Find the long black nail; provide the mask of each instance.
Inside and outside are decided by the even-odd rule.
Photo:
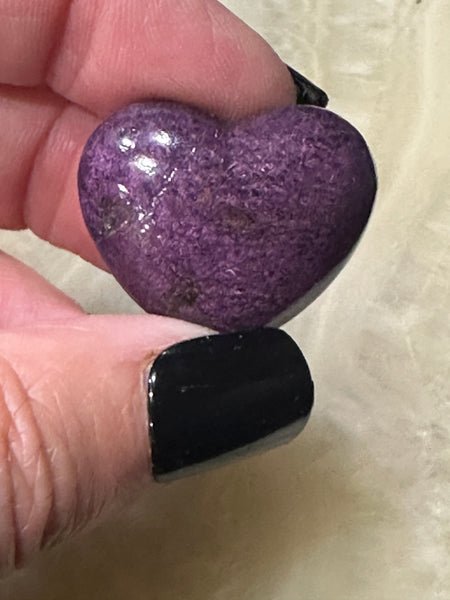
[[[174,479],[199,470],[199,466],[210,466],[212,462],[225,462],[232,457],[245,455],[289,441],[299,433],[307,422],[313,403],[313,384],[307,363],[298,346],[284,331],[273,328],[259,328],[252,330],[207,336],[180,343],[168,348],[155,361],[149,374],[149,408],[153,471],[154,478],[158,480]]]
[[[320,107],[326,107],[329,99],[326,93],[302,75],[288,65],[286,65],[295,83],[297,91],[297,104],[303,104],[312,105]]]

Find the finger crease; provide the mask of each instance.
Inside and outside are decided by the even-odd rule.
[[[32,196],[32,185],[37,164],[48,143],[51,138],[56,126],[67,107],[67,102],[63,102],[61,108],[49,122],[45,130],[39,138],[36,144],[32,155],[32,159],[26,177],[27,182],[22,209],[22,219],[26,227],[30,227],[30,223],[32,214],[32,207],[33,203]],[[42,232],[41,236],[46,232]]]
[[[67,0],[61,12],[57,29],[57,33],[49,52],[44,70],[44,81],[47,82],[49,74],[50,73],[61,48],[64,39],[65,39],[69,21],[70,15],[74,0]]]
[[[54,482],[51,464],[51,458],[46,449],[42,433],[36,419],[32,406],[32,401],[18,373],[5,357],[0,357],[1,376],[0,387],[0,397],[1,407],[8,417],[8,426],[4,429],[6,440],[8,469],[11,482],[10,491],[11,516],[14,534],[14,561],[16,566],[22,564],[23,560],[30,550],[35,547],[41,548],[44,540],[43,532],[54,510]],[[38,482],[38,461],[41,465],[40,471],[48,481],[49,498],[42,504],[42,498],[36,498]],[[42,512],[37,517],[38,529],[32,535],[34,539],[27,539],[26,532],[35,509]],[[37,465],[33,481],[29,479],[26,472],[29,464],[30,455]],[[26,515],[18,513],[19,508],[29,503],[30,507]]]

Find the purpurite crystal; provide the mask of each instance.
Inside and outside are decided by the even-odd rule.
[[[135,103],[109,117],[90,137],[81,159],[79,171],[79,190],[82,209],[87,226],[110,270],[133,298],[147,311],[192,321],[223,331],[274,323],[294,314],[317,295],[342,263],[359,237],[369,217],[376,191],[376,180],[373,162],[363,138],[353,126],[332,112],[311,106],[287,106],[232,124],[218,120],[193,108],[169,102]]]

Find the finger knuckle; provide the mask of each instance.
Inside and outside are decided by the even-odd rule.
[[[51,455],[47,448],[33,410],[33,403],[19,375],[5,358],[0,357],[0,501],[4,508],[0,515],[0,565],[7,569],[19,566],[30,553],[43,545],[52,511],[54,490]]]

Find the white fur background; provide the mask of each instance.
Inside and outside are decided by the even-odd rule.
[[[329,107],[354,123],[365,135],[377,163],[380,187],[377,204],[368,228],[352,260],[327,291],[305,311],[286,326],[308,358],[316,384],[316,405],[308,427],[294,443],[233,466],[153,489],[121,515],[92,532],[41,555],[30,566],[0,584],[1,600],[119,600],[448,600],[450,596],[450,379],[449,367],[450,191],[450,2],[446,0],[229,0],[224,3],[269,40],[284,60],[326,89],[331,99]],[[56,250],[27,233],[0,233],[0,247],[29,263],[92,312],[139,311],[111,277],[63,251]]]

